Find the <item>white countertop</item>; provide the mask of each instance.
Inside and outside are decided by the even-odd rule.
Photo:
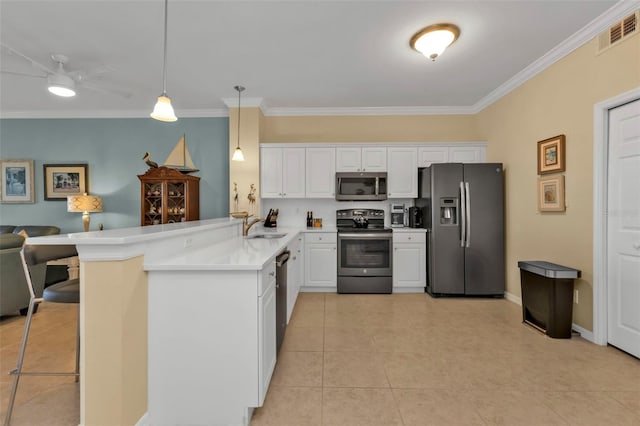
[[[191,248],[187,248],[176,253],[170,253],[163,257],[156,257],[150,261],[145,260],[144,269],[149,271],[222,270],[260,270],[267,263],[284,250],[287,246],[302,230],[295,228],[281,227],[273,228],[256,227],[251,229],[248,237],[239,236],[228,239],[216,244]],[[270,234],[268,233],[287,234],[281,238],[249,238],[257,234]]]
[[[400,227],[394,227],[396,228],[392,228],[392,229],[394,233],[398,232],[399,233],[404,232],[427,233],[427,229],[423,228]]]

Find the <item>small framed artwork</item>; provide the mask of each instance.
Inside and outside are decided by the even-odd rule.
[[[552,176],[538,178],[538,204],[540,212],[545,212],[549,211],[552,212],[565,211],[564,175],[556,175]]]
[[[76,195],[81,195],[88,191],[87,178],[87,164],[43,164],[44,178],[45,200],[54,201],[67,201],[67,196]]]
[[[0,194],[0,201],[3,203],[34,203],[35,199],[34,194],[34,160],[0,160],[1,185]]]
[[[565,171],[565,135],[559,135],[554,137],[538,142],[538,150],[537,154],[538,162],[538,175],[561,172]]]

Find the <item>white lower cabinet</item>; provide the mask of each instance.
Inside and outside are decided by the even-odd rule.
[[[260,393],[259,400],[261,406],[264,401],[270,381],[276,362],[276,292],[275,263],[267,268],[263,274],[263,286],[267,285],[263,294],[259,299],[258,307],[259,311],[258,317],[260,322],[259,329],[259,385]],[[270,275],[273,270],[274,274]]]
[[[423,292],[426,285],[426,232],[394,232],[393,237],[393,292]]]
[[[304,283],[304,252],[304,238],[302,232],[289,244],[290,256],[287,266],[287,323],[289,322],[293,310],[301,287]]]
[[[315,232],[313,233],[306,233],[305,238],[304,250],[305,280],[304,285],[311,288],[316,287],[331,289],[337,288],[337,234],[333,232]]]

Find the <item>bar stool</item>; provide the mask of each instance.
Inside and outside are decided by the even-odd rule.
[[[9,426],[20,377],[24,375],[47,376],[75,376],[77,383],[79,376],[80,334],[79,314],[78,318],[78,326],[76,344],[76,363],[75,372],[28,372],[22,371],[24,358],[33,314],[36,306],[43,301],[58,303],[75,303],[79,305],[80,298],[79,289],[79,279],[71,279],[57,283],[44,289],[42,297],[36,297],[29,267],[50,261],[77,256],[75,245],[25,245],[20,254],[30,296],[30,300],[16,368],[9,373],[14,376],[7,412],[4,425]]]

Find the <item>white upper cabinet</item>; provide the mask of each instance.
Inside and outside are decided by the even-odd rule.
[[[387,166],[388,164],[387,186],[388,198],[417,198],[417,184],[418,174],[417,153],[418,149],[415,147],[387,147]]]
[[[480,163],[485,161],[485,148],[477,146],[460,146],[458,147],[449,147],[449,152],[450,162],[473,163]]]
[[[336,150],[336,172],[382,172],[387,171],[387,147],[338,147]]]
[[[334,198],[335,194],[335,173],[336,169],[335,162],[336,157],[335,148],[326,147],[320,148],[306,148],[306,198]]]
[[[480,163],[485,161],[486,153],[486,148],[484,144],[472,145],[463,145],[457,146],[453,145],[447,145],[422,146],[418,148],[418,167],[427,167],[434,163],[445,163],[449,162],[468,163]]]
[[[277,148],[263,147],[261,150],[261,156],[260,160],[261,168],[260,172],[261,178],[261,198],[305,198],[305,148]]]

